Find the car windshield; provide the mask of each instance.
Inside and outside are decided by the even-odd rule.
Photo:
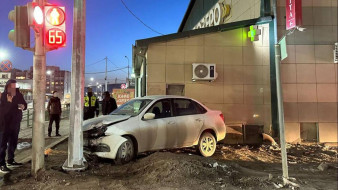
[[[148,99],[135,99],[131,100],[122,105],[110,114],[111,115],[126,115],[135,116],[139,114],[152,100]]]

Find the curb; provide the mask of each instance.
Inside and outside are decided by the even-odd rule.
[[[51,148],[53,148],[59,144],[67,140],[69,136],[67,136],[69,135],[65,136],[52,143],[45,147],[45,150]],[[31,155],[30,153],[30,155],[20,160],[17,161],[20,163],[25,163],[30,162],[32,158]]]

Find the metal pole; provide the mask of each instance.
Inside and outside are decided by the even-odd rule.
[[[277,44],[275,46],[276,57],[275,55],[276,71],[276,77],[277,89],[278,109],[279,126],[280,140],[281,147],[282,161],[283,177],[284,179],[288,179],[289,178],[288,174],[288,170],[287,155],[286,148],[284,120],[283,98],[282,94],[282,90],[280,72],[280,63],[281,59],[280,50],[280,46],[281,45]]]
[[[73,42],[72,58],[71,93],[70,123],[70,133],[68,141],[68,158],[65,162],[62,168],[67,171],[78,171],[85,170],[86,168],[85,160],[83,156],[83,136],[82,129],[83,117],[84,95],[85,52],[85,34],[86,12],[86,0],[74,0]]]
[[[105,91],[108,91],[107,86],[107,57],[104,59],[106,60],[106,64],[105,77]]]
[[[128,74],[127,78],[128,88],[129,86],[129,73],[130,75],[129,70],[129,59],[126,55],[125,58],[127,58],[128,62]]]
[[[287,154],[286,149],[285,133],[284,118],[283,97],[282,93],[282,89],[280,73],[280,66],[281,58],[280,45],[278,44],[277,29],[277,4],[276,0],[273,0],[274,23],[274,27],[275,47],[275,56],[276,78],[277,96],[278,114],[279,124],[280,142],[281,146],[282,162],[283,178],[284,184],[287,184],[287,181],[289,177],[288,172]]]
[[[45,121],[45,105],[46,83],[46,59],[44,47],[43,42],[44,32],[43,34],[43,29],[39,29],[39,31],[35,33],[35,49],[33,59],[33,113],[34,111],[33,118],[32,141],[32,162],[31,173],[36,179],[39,171],[44,168],[44,159],[45,139],[44,135],[45,129],[44,125]],[[34,0],[39,6],[43,7],[45,3],[45,0]]]

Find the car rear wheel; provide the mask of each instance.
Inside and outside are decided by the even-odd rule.
[[[207,132],[206,132],[201,135],[198,146],[198,149],[201,155],[205,157],[209,157],[213,155],[216,149],[216,146],[217,142],[214,136],[211,133]]]
[[[121,144],[121,145],[118,150],[115,161],[115,163],[119,165],[128,163],[129,162],[133,159],[134,159],[135,155],[135,149],[132,140],[128,137],[124,137],[128,140]]]

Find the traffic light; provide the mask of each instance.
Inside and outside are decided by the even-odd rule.
[[[66,42],[65,19],[66,21],[65,8],[66,7],[62,7],[53,5],[47,5],[44,7],[45,23],[45,42],[46,48],[54,49],[60,47],[64,47]]]
[[[8,35],[9,39],[14,42],[15,46],[17,47],[26,48],[30,48],[30,29],[28,25],[28,19],[27,6],[15,6],[15,9],[9,12],[8,17],[14,24],[14,30],[11,30]]]
[[[37,5],[39,4],[32,2],[31,2],[27,4],[28,18],[28,25],[34,29],[36,31],[34,32],[39,32],[39,28],[40,30],[43,26],[44,22],[44,17],[43,8]]]

